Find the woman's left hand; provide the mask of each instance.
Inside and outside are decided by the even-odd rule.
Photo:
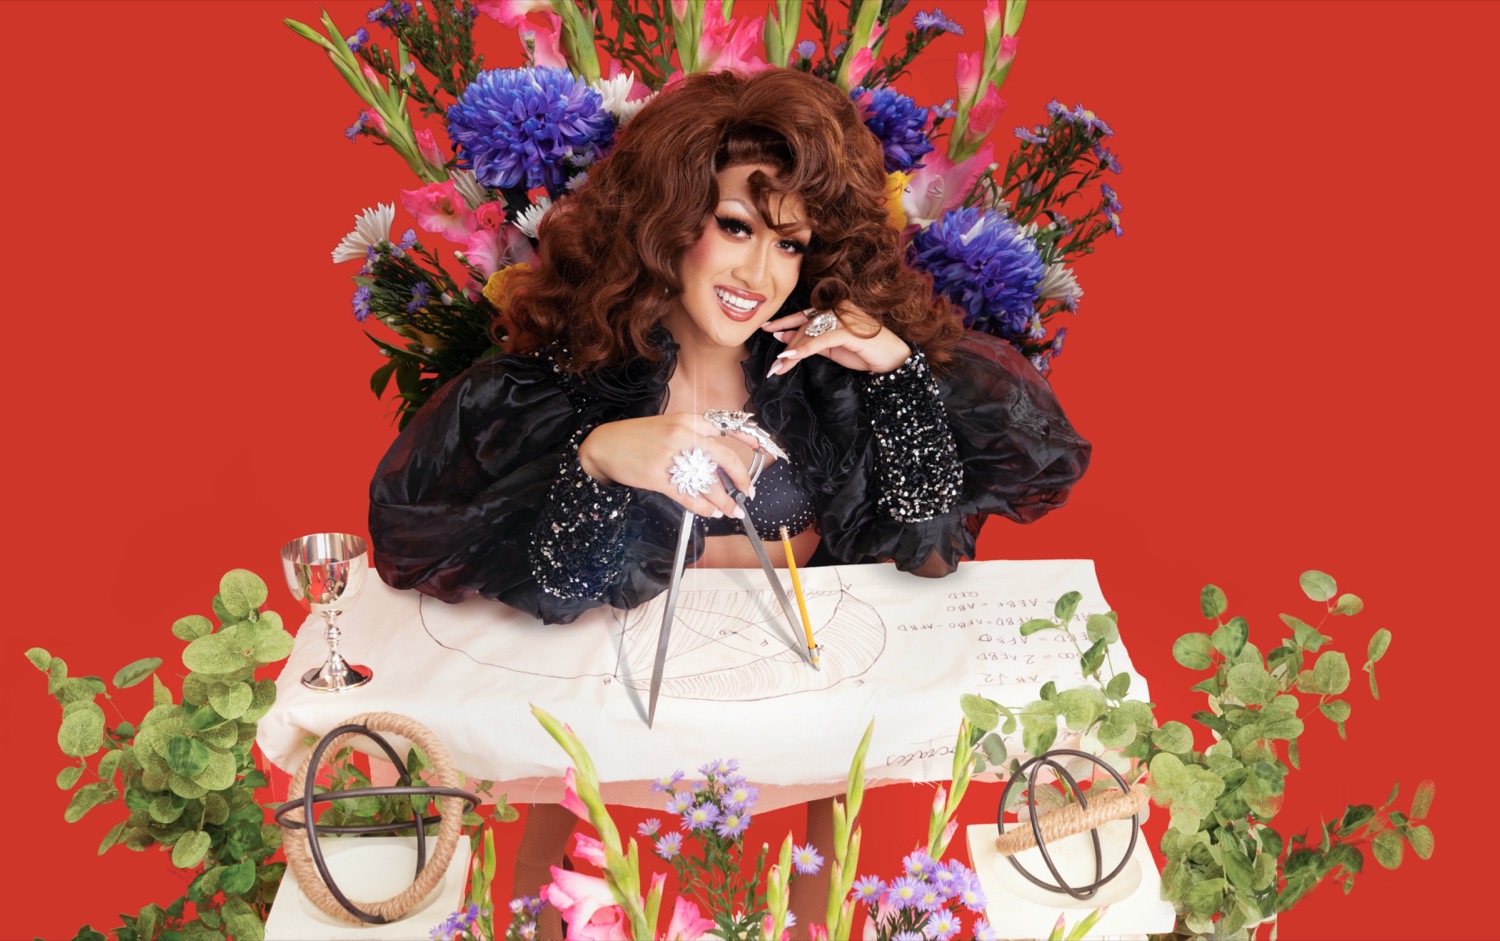
[[[845,302],[835,311],[840,326],[815,336],[807,336],[806,328],[821,312],[813,308],[769,321],[761,329],[772,333],[787,346],[774,363],[768,375],[783,375],[811,356],[822,355],[850,369],[875,373],[885,373],[896,369],[911,356],[911,348],[906,342],[855,305]]]

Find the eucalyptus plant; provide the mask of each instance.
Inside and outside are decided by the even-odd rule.
[[[266,583],[245,569],[225,573],[211,607],[218,624],[197,613],[178,619],[170,630],[187,645],[180,656],[186,669],[179,701],[156,673],[163,661],[152,656],[120,668],[109,685],[119,690],[152,680],[152,708],[136,723],[123,718],[112,724],[98,700],[101,695],[119,713],[104,681],[96,676],[70,677],[65,661],[38,647],[25,654],[47,677],[47,689],[63,710],[57,739],[61,751],[72,761],[57,774],[57,787],[73,792],[63,817],[76,823],[94,808],[122,800],[129,815],[111,827],[99,847],[100,854],[120,845],[137,852],[154,845],[170,852],[173,865],[191,874],[185,894],[168,905],[147,904],[111,931],[119,941],[213,941],[230,936],[237,941],[256,941],[264,936],[264,919],[286,865],[271,860],[281,842],[280,828],[264,822],[264,812],[253,793],[269,783],[251,755],[258,722],[275,703],[275,681],[254,679],[257,668],[280,661],[290,653],[294,641],[275,612],[260,610],[267,597]],[[76,940],[104,939],[101,933],[84,925]]]

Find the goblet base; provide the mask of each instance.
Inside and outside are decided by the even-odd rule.
[[[324,664],[321,668],[307,671],[300,680],[304,687],[321,692],[340,692],[366,685],[373,678],[373,672],[369,667],[345,663],[339,664],[330,662]]]

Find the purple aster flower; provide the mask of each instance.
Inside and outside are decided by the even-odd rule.
[[[952,119],[956,117],[957,113],[954,107],[954,99],[951,98],[946,100],[940,105],[933,106],[932,111],[935,118],[948,119]]]
[[[706,763],[697,770],[707,778],[722,777],[733,773],[738,770],[739,766],[737,759],[715,759]]]
[[[912,906],[920,893],[922,884],[918,879],[909,875],[905,875],[889,883],[885,900],[888,905],[898,909],[904,909]]]
[[[933,868],[929,876],[930,883],[940,894],[944,900],[952,897],[957,894],[963,882],[960,876],[949,867],[940,865]]]
[[[886,884],[876,876],[867,876],[856,880],[852,885],[851,898],[872,905],[878,903],[881,896],[885,891]]]
[[[676,784],[683,780],[684,774],[680,769],[667,775],[663,775],[654,780],[650,786],[652,790],[665,793],[672,791]]]
[[[1122,207],[1118,201],[1116,191],[1109,185],[1101,182],[1100,186],[1101,192],[1105,199],[1108,208],[1118,213],[1122,211]]]
[[[816,51],[816,43],[811,40],[805,40],[796,44],[794,50],[797,56],[802,59],[810,59]]]
[[[361,322],[365,321],[370,314],[370,287],[366,285],[360,285],[354,293],[352,301],[353,312],[356,320]]]
[[[727,786],[723,796],[723,803],[726,808],[741,812],[749,811],[754,805],[758,796],[758,787],[741,782]]]
[[[431,294],[431,287],[425,282],[419,282],[412,288],[412,298],[405,306],[405,310],[409,313],[415,313],[424,307],[430,302]]]
[[[447,111],[448,132],[459,151],[459,165],[473,168],[479,183],[494,188],[544,186],[554,199],[563,191],[567,177],[566,164],[585,164],[599,157],[615,131],[614,118],[604,109],[602,96],[565,68],[532,68],[483,71]]]
[[[750,823],[752,816],[748,813],[726,811],[720,821],[715,827],[715,832],[724,839],[736,840],[740,838]]]
[[[1095,114],[1080,103],[1075,105],[1072,115],[1075,122],[1081,124],[1090,130],[1097,131],[1104,136],[1112,136],[1113,132],[1109,125]]]
[[[1123,236],[1123,231],[1118,213],[1112,211],[1106,210],[1105,214],[1111,226],[1112,232],[1117,238]]]
[[[405,65],[401,66],[400,71],[403,76],[409,77],[415,73],[416,69],[416,64],[415,60],[409,60]]]
[[[1030,361],[1033,366],[1041,375],[1045,376],[1050,373],[1050,353],[1044,352],[1031,356]]]
[[[365,114],[362,111],[354,123],[344,132],[346,137],[352,142],[362,131],[366,122]]]
[[[945,910],[936,913],[930,917],[925,927],[924,934],[939,941],[949,941],[961,928],[961,923],[958,917],[952,913]]]
[[[673,794],[669,799],[666,805],[666,809],[668,812],[681,815],[686,813],[693,806],[693,799],[691,794],[687,792],[679,792]]]
[[[351,52],[357,52],[370,42],[370,35],[367,29],[360,26],[353,35],[346,37],[345,41]]]
[[[367,21],[371,23],[379,22],[392,15],[394,11],[390,2],[386,2],[381,6],[370,10],[367,14]]]
[[[998,937],[994,928],[984,918],[980,918],[975,921],[973,928],[974,941],[998,941]]]
[[[408,0],[402,0],[398,9],[398,18],[402,18],[410,16],[413,11],[413,4]]]
[[[1059,328],[1055,334],[1051,346],[1051,352],[1054,357],[1060,355],[1063,349],[1064,341],[1067,335],[1067,328]]]
[[[945,296],[963,310],[963,325],[1009,340],[1022,336],[1030,319],[1046,267],[1035,244],[1016,223],[993,211],[975,207],[952,210],[917,234],[908,249],[907,260],[913,267],[932,274],[935,292]]]
[[[824,860],[815,847],[810,843],[802,846],[794,846],[791,858],[797,872],[804,875],[816,874],[823,865]]]
[[[1066,107],[1061,104],[1057,99],[1052,99],[1046,106],[1046,111],[1048,115],[1054,118],[1072,118]]]
[[[670,860],[677,856],[681,851],[683,840],[683,835],[677,831],[665,834],[655,842],[655,852],[663,859]]]
[[[920,11],[914,17],[912,23],[913,28],[919,31],[932,30],[959,35],[964,35],[964,30],[960,25],[945,16],[940,9],[935,8],[932,12]]]
[[[892,941],[928,941],[923,934],[914,930],[903,930],[892,936]]]
[[[939,864],[926,853],[919,850],[907,855],[903,860],[903,867],[906,874],[921,879],[928,877]]]
[[[921,157],[934,149],[925,134],[930,115],[929,110],[916,105],[913,99],[889,88],[883,87],[872,91],[857,87],[850,96],[860,104],[865,124],[882,144],[885,172],[904,171],[922,167]]]
[[[1121,167],[1115,155],[1107,149],[1097,145],[1090,149],[1095,157],[1099,159],[1101,167],[1109,170],[1114,173],[1119,174],[1121,171]]]
[[[684,831],[694,831],[710,829],[720,818],[719,808],[710,801],[692,806],[684,813],[681,826]]]
[[[1046,129],[1039,125],[1029,131],[1024,127],[1019,127],[1015,128],[1014,133],[1016,137],[1024,141],[1035,144],[1043,144],[1047,142]]]
[[[546,902],[539,897],[528,897],[526,900],[526,906],[528,913],[534,916],[540,913],[546,906]]]
[[[649,818],[638,825],[638,832],[640,836],[653,838],[656,837],[660,829],[661,823],[660,818]]]
[[[403,252],[411,249],[417,242],[417,237],[414,229],[408,228],[403,234],[397,247]]]
[[[946,899],[945,895],[941,888],[935,884],[927,882],[921,882],[918,887],[916,895],[911,904],[916,909],[930,913],[938,911],[943,905]]]

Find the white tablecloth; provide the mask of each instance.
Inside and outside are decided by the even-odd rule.
[[[352,715],[375,710],[403,713],[430,727],[469,776],[497,781],[513,803],[556,801],[569,759],[529,713],[534,703],[570,725],[593,756],[609,802],[654,807],[661,803],[646,782],[679,768],[691,775],[708,759],[733,757],[760,791],[763,810],[841,792],[854,750],[872,716],[876,726],[865,764],[869,784],[947,780],[963,692],[978,692],[1016,708],[1036,698],[1042,684],[1080,685],[1075,646],[1059,631],[1019,637],[1018,626],[1030,618],[1050,616],[1057,596],[1074,589],[1084,594],[1072,627],[1085,648],[1084,616],[1108,610],[1090,560],[972,562],[938,581],[905,574],[888,565],[842,566],[800,570],[812,622],[823,651],[821,673],[802,661],[799,645],[759,570],[689,570],[684,582],[653,730],[646,727],[646,693],[666,596],[630,612],[599,608],[569,625],[546,626],[496,602],[477,599],[456,606],[388,588],[372,575],[340,621],[346,658],[374,669],[370,685],[337,695],[304,690],[298,679],[327,656],[322,620],[309,617],[278,680],[278,702],[260,724],[259,747],[274,764],[293,772],[307,754],[304,736],[320,736]],[[1120,646],[1112,654],[1115,669],[1134,671]],[[1145,683],[1137,675],[1131,694],[1147,699]]]

